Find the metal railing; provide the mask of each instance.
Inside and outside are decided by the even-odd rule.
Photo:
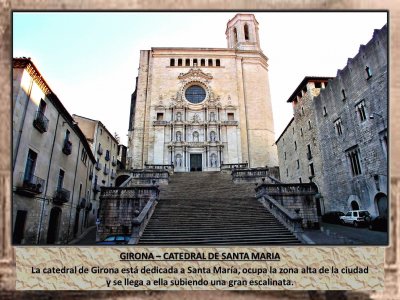
[[[53,202],[57,204],[63,204],[69,201],[70,197],[70,191],[67,190],[63,188],[58,188],[55,192],[53,199]]]
[[[49,120],[45,117],[43,112],[39,111],[37,111],[33,123],[34,127],[40,131],[41,133],[46,132],[47,132]]]
[[[20,172],[19,180],[16,185],[16,191],[22,193],[22,194],[33,195],[42,193],[45,184],[45,180],[37,176],[32,175],[28,176],[26,176],[24,172]]]
[[[62,150],[64,154],[69,155],[72,153],[72,142],[68,140],[65,140],[64,143],[63,148]]]

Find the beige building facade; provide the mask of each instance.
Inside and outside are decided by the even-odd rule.
[[[91,195],[90,182],[90,171],[93,167],[94,157],[90,148],[82,132],[73,120],[71,116],[47,84],[33,63],[28,58],[18,58],[13,60],[13,152],[12,156],[13,172],[13,208],[12,212],[13,220],[13,243],[18,244],[65,244],[81,233],[87,226],[87,220],[94,214],[90,200]]]
[[[141,168],[146,164],[174,164],[176,172],[205,171],[215,171],[220,169],[221,164],[228,164],[248,162],[250,167],[278,166],[277,156],[274,144],[274,129],[268,77],[268,60],[259,47],[258,22],[252,14],[238,14],[227,23],[226,33],[228,48],[155,48],[141,51],[138,77],[135,91],[132,95],[127,159],[129,168]]]

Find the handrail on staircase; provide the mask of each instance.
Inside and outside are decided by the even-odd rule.
[[[151,217],[157,204],[157,199],[153,199],[155,198],[149,200],[145,206],[139,214],[139,215],[132,220],[132,233],[131,238],[128,244],[138,244],[141,237],[147,224]]]
[[[302,224],[303,218],[298,215],[294,214],[287,209],[281,205],[273,198],[267,195],[263,195],[259,200],[261,201],[263,205],[293,233],[298,233],[303,232]]]

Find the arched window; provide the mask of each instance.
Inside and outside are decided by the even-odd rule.
[[[235,47],[238,41],[237,31],[235,27],[233,30],[234,40],[234,41]]]
[[[185,66],[190,66],[190,59],[186,59],[185,64]]]
[[[175,66],[175,59],[170,59],[170,66]]]
[[[198,60],[197,59],[193,59],[193,66],[197,66],[198,62]]]
[[[208,59],[208,66],[213,66],[213,60],[212,59]]]
[[[216,59],[216,66],[218,66],[219,68],[220,64],[220,59]]]
[[[178,59],[178,66],[182,66],[182,59]]]
[[[205,59],[201,59],[201,66],[205,66]]]
[[[244,30],[245,40],[249,40],[249,29],[247,24],[244,25]]]

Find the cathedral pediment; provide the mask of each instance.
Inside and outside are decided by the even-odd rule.
[[[197,68],[192,68],[186,73],[180,73],[178,77],[178,79],[183,80],[192,79],[199,79],[210,80],[213,78],[211,74],[209,73],[204,73],[201,69]]]

